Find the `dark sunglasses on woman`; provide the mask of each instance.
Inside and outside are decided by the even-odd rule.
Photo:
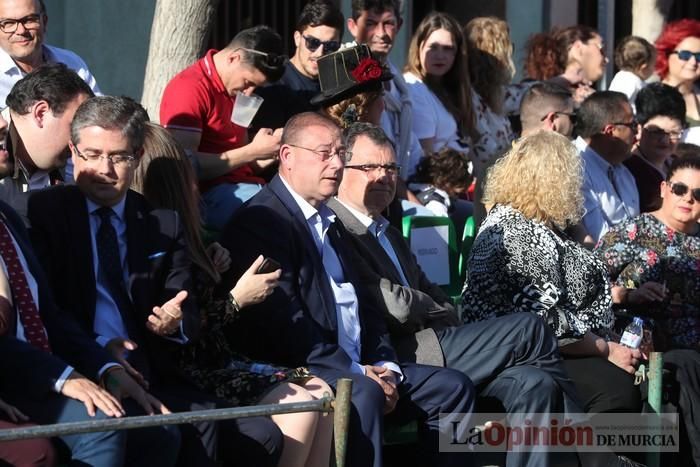
[[[679,182],[670,182],[670,189],[673,194],[681,198],[685,196],[688,192],[690,190],[693,198],[698,202],[700,202],[700,188],[696,188],[691,190],[686,184]]]
[[[676,54],[680,60],[684,61],[688,61],[692,57],[694,57],[696,62],[700,63],[700,52],[693,52],[686,50],[675,50],[670,53],[672,54]]]

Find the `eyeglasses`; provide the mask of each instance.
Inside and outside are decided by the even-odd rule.
[[[305,41],[305,45],[307,49],[311,52],[315,52],[322,45],[324,54],[333,52],[337,51],[340,47],[340,42],[336,40],[324,41],[312,36],[302,35]]]
[[[24,28],[30,30],[38,29],[41,25],[41,14],[32,14],[24,17],[20,19],[8,19],[0,20],[0,30],[4,33],[15,33],[20,22]]]
[[[625,126],[629,128],[633,131],[636,131],[639,124],[637,120],[633,119],[632,121],[628,122],[613,122],[609,123],[612,125],[619,126]]]
[[[234,50],[243,50],[249,53],[260,55],[265,57],[265,61],[268,66],[275,68],[283,66],[288,61],[288,57],[285,55],[281,55],[273,53],[269,53],[242,47],[240,47]]]
[[[95,154],[93,153],[83,154],[74,146],[73,148],[76,154],[82,159],[90,164],[96,164],[100,163],[102,159],[107,159],[110,163],[116,167],[119,166],[123,167],[131,165],[132,162],[136,160],[136,156],[129,154]]]
[[[684,61],[688,61],[692,57],[694,57],[696,62],[700,63],[700,52],[693,52],[686,50],[675,50],[669,53],[672,54],[676,54],[680,60]]]
[[[670,182],[670,189],[673,194],[681,198],[685,196],[688,192],[690,190],[693,198],[698,202],[700,202],[700,188],[695,188],[691,190],[686,184],[679,182]]]
[[[562,112],[556,111],[551,113],[558,115],[563,115],[567,116],[570,120],[572,125],[575,125],[577,121],[577,114],[574,112],[568,113],[570,112]],[[548,114],[544,116],[539,120],[542,122],[546,119]]]
[[[387,175],[392,176],[397,175],[401,168],[401,166],[397,164],[391,163],[393,164],[369,164],[347,165],[344,167],[347,169],[353,169],[360,170],[368,174],[379,175],[380,170],[383,170]]]
[[[330,150],[325,150],[313,149],[292,144],[288,143],[286,145],[293,147],[309,151],[315,154],[324,162],[331,161],[334,157],[338,157],[341,162],[345,163],[347,157],[348,151],[344,148],[336,148],[335,152],[331,152]]]
[[[679,141],[683,131],[666,131],[660,128],[656,127],[644,127],[643,129],[645,133],[655,138],[661,138],[668,137],[670,141],[676,142]]]

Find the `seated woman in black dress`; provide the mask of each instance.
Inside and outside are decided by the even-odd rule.
[[[220,273],[228,269],[230,262],[229,252],[215,243],[205,247],[202,237],[196,177],[184,151],[165,129],[156,124],[148,123],[143,154],[132,183],[132,189],[141,192],[154,207],[172,209],[180,213],[193,264],[197,301],[201,310],[202,329],[199,341],[178,351],[179,366],[185,375],[200,388],[236,405],[266,404],[296,402],[316,399],[333,392],[324,381],[309,374],[305,368],[290,369],[261,362],[254,362],[234,352],[225,335],[224,328],[234,326],[238,313],[245,313],[246,306],[262,302],[276,287],[281,271],[257,273],[264,259],[260,256],[240,278],[225,300],[214,297],[213,291],[220,278]],[[271,416],[286,437],[279,466],[328,466],[332,434],[332,417],[314,411]]]
[[[489,211],[474,242],[468,262],[468,271],[463,297],[463,317],[466,322],[481,320],[516,312],[534,312],[549,324],[558,339],[567,370],[575,385],[585,409],[589,412],[638,412],[641,408],[640,394],[634,383],[634,372],[641,356],[640,352],[623,346],[612,340],[610,331],[614,322],[610,289],[605,266],[592,254],[565,234],[564,229],[580,220],[583,209],[581,162],[576,150],[567,138],[552,132],[540,132],[517,141],[511,150],[489,170],[485,184],[484,202]]]

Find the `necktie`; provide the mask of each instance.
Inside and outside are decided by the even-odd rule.
[[[131,302],[126,290],[116,231],[111,222],[111,217],[115,215],[114,211],[108,207],[102,207],[93,212],[99,217],[101,221],[96,234],[96,240],[99,264],[98,269],[98,279],[105,286],[118,308],[126,329],[132,339],[137,338],[130,314]]]
[[[49,342],[36,304],[31,294],[25,272],[20,262],[18,254],[8,229],[4,221],[0,221],[0,253],[7,267],[9,282],[13,297],[14,304],[19,313],[20,319],[27,342],[46,352],[50,352]]]

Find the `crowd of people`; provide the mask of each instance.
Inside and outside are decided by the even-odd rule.
[[[684,435],[675,465],[700,465],[700,146],[700,22],[695,19],[668,23],[654,44],[632,35],[614,48],[618,73],[607,92],[595,88],[607,62],[601,34],[582,24],[537,34],[526,43],[525,81],[516,83],[508,23],[495,17],[476,17],[464,25],[443,11],[427,14],[413,32],[403,71],[388,59],[398,32],[403,26],[400,0],[353,0],[349,19],[329,0],[309,0],[299,15],[294,33],[294,54],[288,59],[279,33],[264,25],[242,30],[222,50],[212,50],[172,78],[162,93],[158,125],[133,98],[103,95],[84,61],[73,52],[44,44],[48,17],[44,0],[0,0],[0,95],[4,133],[0,165],[0,428],[318,399],[332,394],[339,378],[353,380],[346,466],[384,466],[384,426],[416,421],[415,465],[471,466],[475,454],[439,448],[446,426],[461,440],[479,401],[494,400],[503,414],[566,414],[641,413],[645,397],[634,376],[651,349],[663,351],[673,395],[668,401],[679,413]],[[86,465],[103,466],[329,466],[334,424],[328,413],[297,413],[0,442],[0,464],[24,466]],[[467,260],[466,282],[458,301],[429,279],[400,231],[402,216],[448,216],[460,234],[470,216],[479,229]],[[506,466],[635,466],[638,462],[612,450],[555,452],[514,447],[502,459]],[[625,316],[643,316],[648,337],[642,350],[619,343]],[[264,98],[247,125],[239,121],[252,94]],[[340,42],[347,29],[355,42]]]

